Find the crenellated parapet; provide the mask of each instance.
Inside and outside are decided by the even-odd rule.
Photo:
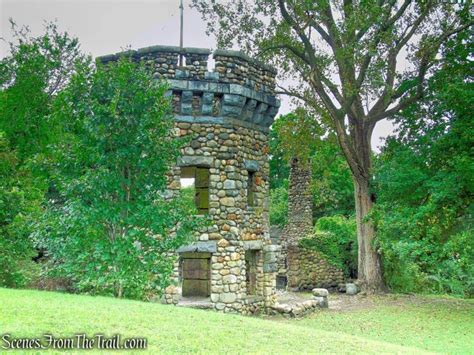
[[[127,56],[138,62],[143,62],[153,73],[156,78],[164,79],[169,82],[175,116],[176,121],[195,123],[235,124],[266,131],[273,122],[281,103],[275,96],[275,69],[251,58],[240,51],[222,50],[216,50],[213,54],[215,65],[214,71],[208,71],[208,61],[211,51],[203,48],[185,48],[181,51],[179,47],[167,46],[154,46],[100,57],[96,59],[103,63],[115,61],[121,56]],[[180,52],[185,60],[184,66],[179,66],[179,60]]]

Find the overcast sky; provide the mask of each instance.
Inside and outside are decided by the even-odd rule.
[[[117,52],[130,45],[133,49],[159,44],[164,45],[179,45],[179,0],[27,0],[0,0],[0,37],[11,39],[8,19],[12,18],[18,25],[28,25],[34,34],[40,33],[45,20],[56,20],[60,28],[79,38],[83,50],[95,57],[106,54]],[[184,37],[184,46],[216,49],[215,39],[205,35],[205,25],[201,20],[199,13],[187,6],[191,0],[184,0],[185,4]],[[381,137],[387,136],[393,129],[391,123],[382,120],[375,128],[372,140],[372,147],[376,150],[381,144]],[[290,111],[291,107],[286,98],[282,97],[282,106],[279,113],[286,113]],[[3,41],[0,45],[0,56],[5,57],[8,48]]]

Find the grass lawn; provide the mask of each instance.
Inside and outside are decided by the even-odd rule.
[[[120,333],[122,337],[148,337],[148,351],[154,353],[161,352],[250,353],[318,353],[322,352],[343,353],[412,353],[435,352],[472,354],[474,350],[474,302],[449,298],[392,296],[366,298],[356,305],[318,312],[306,318],[297,320],[292,319],[247,317],[134,301],[27,290],[0,289],[0,334],[8,333],[16,337],[40,337],[47,332],[59,338],[85,332],[90,336],[99,333],[109,336]]]

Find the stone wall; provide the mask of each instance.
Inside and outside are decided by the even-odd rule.
[[[288,221],[283,233],[286,244],[296,244],[302,239],[313,233],[313,225],[312,206],[313,204],[311,188],[312,175],[310,162],[305,162],[301,161],[297,158],[293,158],[290,163],[289,191],[288,192]]]
[[[344,274],[340,269],[329,263],[327,259],[324,256],[317,252],[296,246],[289,246],[287,251],[288,263],[289,267],[288,272],[288,288],[296,288],[300,290],[311,290],[314,288],[337,288],[339,284],[344,283]]]

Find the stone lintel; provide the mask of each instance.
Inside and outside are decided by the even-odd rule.
[[[253,160],[244,160],[244,166],[246,170],[251,172],[255,172],[259,171],[259,165],[257,161]]]
[[[182,156],[177,158],[177,165],[180,167],[190,166],[205,167],[212,167],[214,162],[214,158],[213,157],[205,156]]]
[[[258,240],[253,240],[251,241],[245,241],[243,242],[244,250],[260,250],[263,248],[263,244],[262,241]]]
[[[268,244],[263,247],[263,250],[266,252],[279,252],[281,251],[281,247],[280,245]]]
[[[183,253],[215,253],[217,250],[217,245],[216,241],[198,241],[178,248],[176,252],[180,254]]]
[[[213,253],[207,252],[201,252],[197,251],[199,252],[181,252],[180,255],[181,258],[198,259],[207,259],[211,258],[212,254]]]

